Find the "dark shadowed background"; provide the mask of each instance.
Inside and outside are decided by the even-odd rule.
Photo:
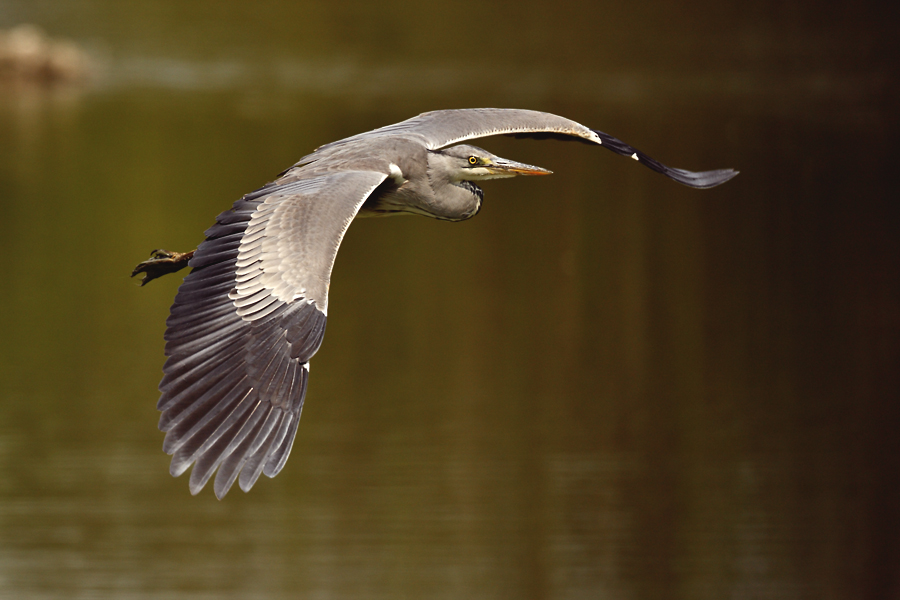
[[[900,254],[898,250],[898,10],[875,2],[510,2],[506,3],[40,0],[2,0],[0,30],[31,22],[86,49],[94,67],[89,82],[73,85],[0,84],[0,332],[0,596],[11,598],[188,598],[879,599],[900,597]],[[552,177],[486,183],[484,210],[473,220],[455,225],[416,217],[360,221],[351,226],[335,265],[326,342],[314,360],[305,410],[291,458],[279,476],[217,502],[209,488],[192,498],[185,478],[172,479],[156,423],[165,318],[181,277],[173,275],[140,289],[127,274],[152,248],[193,249],[217,214],[318,145],[435,109],[481,106],[528,108],[553,112],[613,134],[671,166],[691,169],[738,168],[740,176],[715,190],[693,191],[600,148],[549,141],[486,139],[477,143],[497,154],[554,170]]]

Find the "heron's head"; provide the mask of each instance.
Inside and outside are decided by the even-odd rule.
[[[442,150],[441,154],[447,157],[447,166],[451,171],[449,178],[456,181],[476,181],[500,178],[514,177],[518,175],[550,175],[551,171],[535,166],[513,161],[499,157],[485,150],[471,145],[461,144]]]

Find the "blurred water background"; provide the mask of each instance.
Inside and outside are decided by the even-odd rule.
[[[0,30],[30,22],[86,51],[92,74],[84,81],[53,84],[0,80],[0,332],[0,598],[247,598],[900,599],[900,335],[897,7],[877,2],[506,2],[496,3],[42,0],[1,0]],[[619,137],[669,165],[696,170],[734,166],[742,174],[716,190],[692,191],[602,149],[576,144],[495,138],[476,142],[496,154],[554,170],[553,177],[487,183],[484,207],[476,219],[456,225],[414,217],[354,222],[338,256],[332,283],[328,335],[313,365],[306,406],[291,458],[279,476],[217,502],[210,489],[192,498],[185,478],[171,479],[156,423],[165,318],[181,277],[172,275],[141,289],[127,274],[152,249],[192,250],[218,213],[318,145],[435,109],[482,106],[529,108],[557,113]]]

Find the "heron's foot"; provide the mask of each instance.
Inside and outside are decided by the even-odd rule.
[[[151,258],[138,264],[134,269],[131,275],[132,278],[142,272],[144,275],[141,281],[141,286],[145,285],[150,281],[164,275],[178,271],[187,266],[190,259],[193,257],[195,250],[183,253],[169,251],[161,249],[156,249],[151,252]]]

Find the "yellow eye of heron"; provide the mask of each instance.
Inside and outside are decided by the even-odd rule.
[[[475,165],[478,163],[478,159],[474,156],[470,156],[468,159],[469,164],[471,165]]]

